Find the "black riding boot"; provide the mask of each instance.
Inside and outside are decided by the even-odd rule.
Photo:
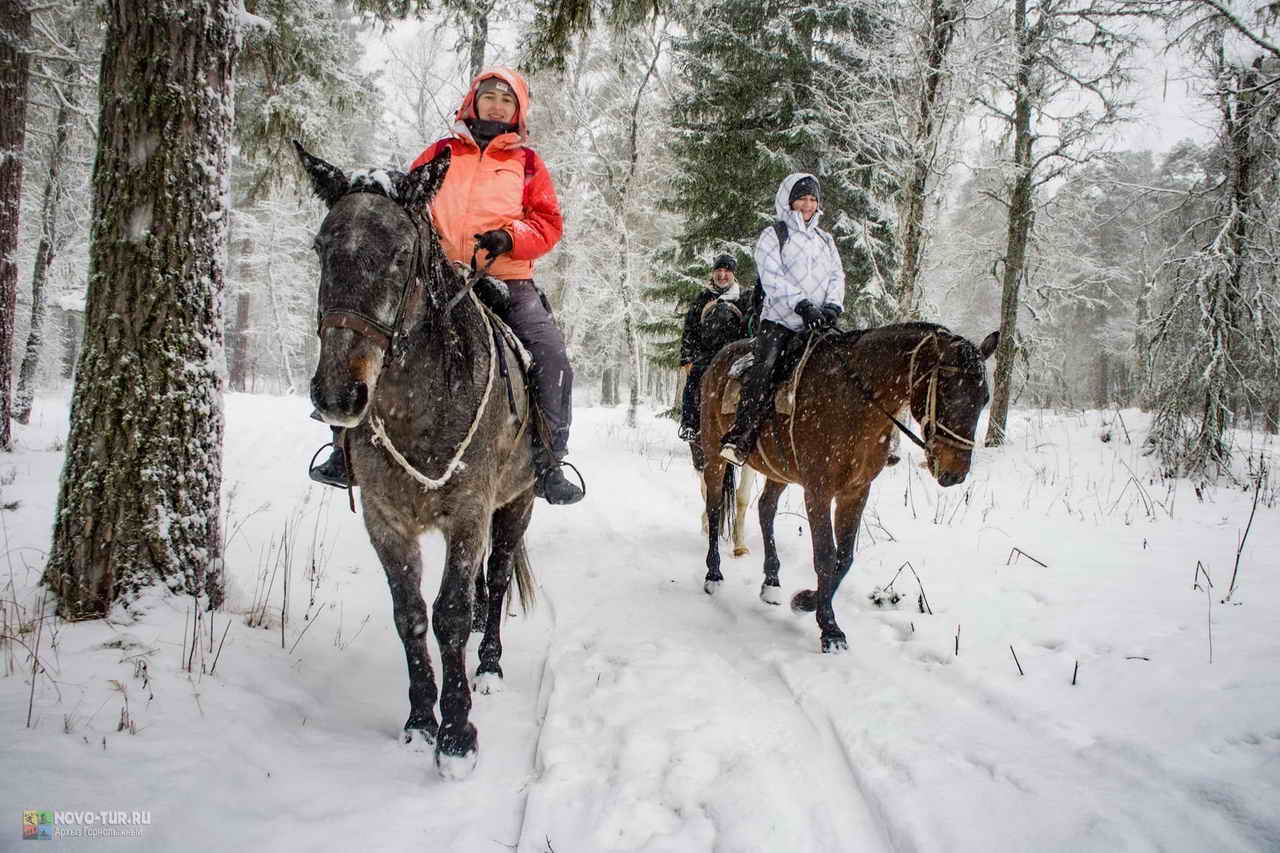
[[[764,320],[756,337],[753,348],[754,360],[743,378],[741,393],[733,427],[721,439],[721,456],[736,465],[743,465],[754,448],[760,424],[770,405],[770,393],[773,389],[773,373],[780,354],[795,333],[780,324]]]
[[[311,468],[308,474],[313,481],[345,489],[349,487],[349,477],[344,450],[342,444],[342,437],[343,429],[339,427],[332,427],[333,441],[333,449],[328,459],[322,463]]]
[[[563,505],[576,503],[584,497],[584,491],[565,477],[562,470],[560,455],[539,446],[535,443],[533,458],[535,473],[534,495],[543,498],[550,504]]]

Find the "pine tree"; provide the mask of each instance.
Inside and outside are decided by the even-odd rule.
[[[70,619],[98,616],[143,586],[160,581],[176,591],[207,595],[211,605],[221,601],[219,505],[221,481],[223,264],[227,218],[224,203],[232,109],[232,70],[237,48],[237,4],[230,0],[191,0],[180,7],[164,0],[112,0],[107,7],[97,159],[94,175],[94,219],[85,341],[77,372],[69,438],[45,580],[58,595],[61,612]]]
[[[879,49],[887,31],[887,18],[875,4],[797,4],[772,0],[719,0],[698,8],[687,38],[676,41],[676,61],[683,84],[673,99],[671,145],[677,172],[666,205],[686,218],[671,264],[666,294],[691,296],[703,280],[706,261],[721,249],[734,252],[739,260],[739,280],[755,280],[751,251],[758,234],[774,220],[774,196],[780,180],[793,171],[815,172],[822,184],[823,225],[836,238],[847,276],[846,307],[860,325],[889,317],[894,309],[886,288],[895,265],[892,195],[895,189],[879,163],[882,153],[833,143],[842,134],[841,117],[829,104],[859,99],[858,76],[869,66],[868,53]]]

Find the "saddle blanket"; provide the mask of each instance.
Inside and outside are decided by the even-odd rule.
[[[736,414],[741,395],[742,376],[754,361],[753,354],[749,353],[736,360],[730,367],[721,400],[721,414]],[[778,414],[789,416],[793,414],[795,405],[796,386],[802,371],[796,370],[778,386],[774,395],[774,409]]]

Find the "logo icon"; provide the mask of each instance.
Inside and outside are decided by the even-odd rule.
[[[23,812],[22,827],[22,836],[24,840],[52,840],[54,824],[52,811],[47,811],[28,810]]]

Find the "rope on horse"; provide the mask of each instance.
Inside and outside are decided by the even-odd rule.
[[[485,335],[489,346],[489,370],[485,389],[469,430],[448,464],[440,478],[431,478],[416,469],[394,446],[386,432],[381,419],[374,415],[370,421],[375,443],[384,447],[393,460],[427,491],[439,489],[448,483],[456,471],[463,467],[462,459],[477,431],[493,388],[496,371],[497,357],[493,335],[490,333]],[[485,318],[483,307],[474,291],[467,291],[475,305],[481,309],[481,317]]]

